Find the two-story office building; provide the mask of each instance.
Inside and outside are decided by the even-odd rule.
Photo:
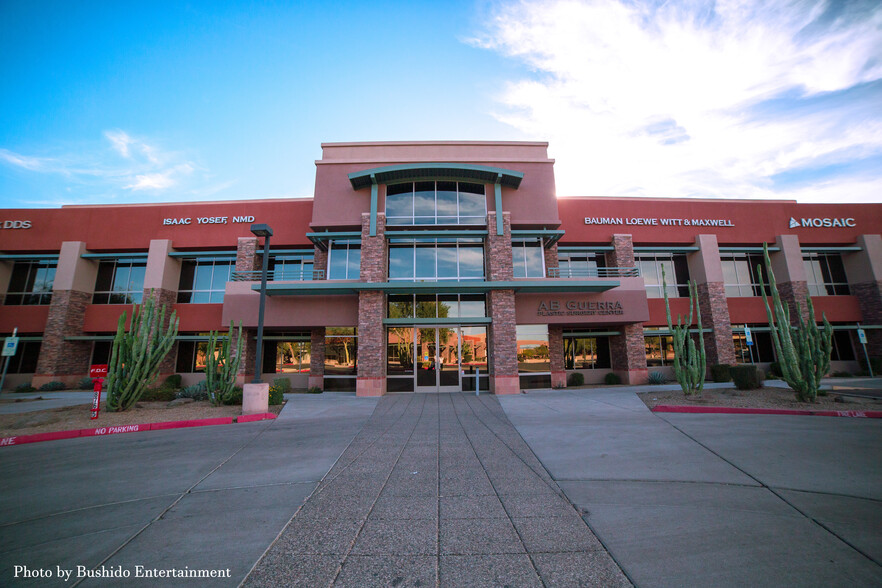
[[[834,369],[857,371],[864,352],[855,332],[859,324],[867,330],[869,355],[882,356],[882,204],[800,204],[790,201],[687,200],[601,197],[558,197],[546,143],[509,142],[325,143],[312,199],[18,209],[0,210],[0,334],[17,329],[23,343],[10,363],[7,387],[31,380],[36,385],[55,380],[73,383],[87,374],[90,363],[105,363],[120,314],[149,295],[173,308],[181,319],[178,339],[162,368],[164,374],[181,373],[189,383],[203,377],[208,332],[241,322],[245,330],[242,378],[253,374],[263,241],[249,232],[253,222],[272,226],[263,353],[259,361],[265,379],[288,376],[296,387],[312,386],[375,395],[391,392],[474,390],[476,386],[498,393],[514,393],[528,387],[565,386],[568,372],[582,372],[587,382],[600,382],[612,371],[624,382],[644,382],[651,371],[669,371],[673,356],[663,300],[663,272],[674,313],[688,311],[688,280],[697,280],[709,363],[774,362],[757,268],[766,242],[780,290],[795,312],[806,313],[805,294],[811,294],[818,320],[823,312],[834,325]]]

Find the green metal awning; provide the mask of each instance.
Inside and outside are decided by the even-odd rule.
[[[271,282],[267,284],[267,296],[316,295],[338,295],[353,294],[363,291],[381,291],[393,294],[420,293],[484,293],[494,290],[511,290],[528,293],[555,292],[573,293],[594,292],[602,292],[621,286],[618,280],[567,280],[523,280],[501,281],[459,281],[413,282],[402,281],[388,282],[356,282],[323,280],[292,283]],[[260,283],[252,285],[252,290],[260,291]]]
[[[357,190],[369,187],[374,183],[379,184],[385,184],[401,181],[428,179],[454,179],[468,181],[476,181],[482,183],[495,183],[501,175],[501,185],[517,189],[523,178],[523,173],[506,169],[487,166],[452,163],[416,163],[379,167],[352,173],[348,176],[353,188]]]

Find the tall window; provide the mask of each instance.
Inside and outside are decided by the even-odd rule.
[[[360,240],[333,240],[329,242],[328,255],[328,279],[333,280],[358,280],[360,276],[361,244]]]
[[[4,301],[5,305],[47,305],[51,303],[52,290],[57,264],[56,260],[46,261],[35,260],[31,261],[18,261],[14,264],[8,288]]]
[[[728,253],[721,256],[721,261],[725,287],[727,297],[739,297],[758,296],[762,295],[758,266],[762,268],[762,275],[766,284],[767,294],[770,294],[764,263],[763,255],[759,254],[737,253]]]
[[[751,325],[751,333],[752,345],[747,345],[746,335],[742,329],[733,330],[733,343],[735,354],[735,359],[737,364],[746,363],[769,362],[775,361],[774,349],[770,333],[765,325]]]
[[[807,277],[808,292],[810,296],[844,295],[850,294],[841,254],[837,253],[811,252],[813,253],[803,253],[803,260]]]
[[[611,367],[609,340],[607,336],[597,337],[567,337],[563,338],[564,346],[564,359],[565,369],[598,369]]]
[[[142,302],[146,267],[146,258],[140,259],[121,259],[103,260],[99,262],[96,283],[92,304],[130,304]]]
[[[307,281],[313,279],[313,270],[314,252],[310,251],[302,253],[278,255],[271,254],[268,264],[268,270],[273,271],[274,280],[288,280]]]
[[[550,363],[548,325],[516,325],[518,371],[520,376],[520,385],[524,388],[546,387],[550,386]]]
[[[30,374],[35,373],[40,352],[41,346],[41,341],[20,341],[15,356],[9,357],[9,361],[7,373],[14,374]],[[20,333],[19,336],[24,336]]]
[[[664,267],[665,280],[669,297],[689,297],[688,283],[689,279],[689,274],[687,262],[685,255],[665,253],[636,254],[635,261],[644,279],[648,298],[662,298],[664,295],[662,291],[662,271]]]
[[[421,181],[388,185],[386,191],[386,217],[388,225],[431,225],[482,224],[486,223],[486,201],[484,185],[466,182],[444,181]]]
[[[409,281],[461,280],[484,279],[484,247],[481,239],[466,238],[452,239],[390,239],[389,250],[389,280]]]
[[[275,347],[275,373],[309,373],[310,369],[311,351],[311,343],[302,341],[277,341]]]
[[[605,267],[605,255],[601,252],[559,252],[558,259],[559,274],[561,278],[584,277],[593,277],[597,276],[597,268]]]
[[[329,391],[354,391],[356,386],[358,341],[356,327],[327,327],[325,341],[324,388]]]
[[[179,303],[222,303],[226,284],[231,278],[232,271],[235,267],[235,257],[206,257],[206,258],[183,259],[177,301]]]
[[[532,277],[541,278],[545,277],[545,272],[544,253],[540,239],[534,238],[532,239],[516,239],[512,241],[513,267],[513,274],[515,278],[528,278]]]
[[[387,314],[388,318],[453,318],[486,317],[485,295],[481,294],[407,294],[405,295],[390,295],[388,299]]]
[[[187,373],[204,372],[207,364],[208,345],[208,341],[179,341],[176,363],[176,371],[180,373]],[[199,333],[198,335],[207,337],[210,333]],[[221,344],[218,343],[218,350]]]

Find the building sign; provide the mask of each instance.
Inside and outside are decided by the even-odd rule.
[[[587,225],[621,225],[644,226],[663,226],[734,227],[734,223],[730,219],[684,218],[648,218],[606,217],[585,217],[583,222]]]
[[[30,220],[5,220],[0,223],[0,228],[5,229],[29,229],[32,225]]]
[[[855,227],[856,223],[854,218],[802,218],[798,220],[791,216],[789,223],[789,229],[804,227],[816,228],[825,227]]]
[[[189,217],[183,218],[163,218],[162,225],[202,225],[221,224],[244,223],[254,223],[255,216],[236,216],[230,217],[224,216],[222,217],[199,217],[193,218]]]
[[[599,316],[624,315],[623,307],[620,301],[596,301],[574,300],[561,301],[557,300],[544,300],[539,303],[537,311],[537,316]]]

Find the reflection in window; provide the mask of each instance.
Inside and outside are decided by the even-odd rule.
[[[32,261],[16,261],[13,266],[9,283],[4,301],[4,305],[47,305],[51,303],[52,291],[57,264],[57,260],[34,260]]]
[[[726,297],[762,296],[758,266],[762,268],[762,275],[765,280],[767,294],[770,295],[768,280],[765,273],[764,260],[762,254],[734,253],[728,253],[721,256],[721,262],[726,293]]]
[[[518,369],[519,373],[550,373],[549,338],[547,325],[516,325]]]
[[[597,277],[597,268],[601,267],[605,267],[605,255],[601,252],[558,252],[558,260],[559,274],[561,278],[586,277]]]
[[[178,341],[178,351],[176,363],[176,371],[179,373],[195,373],[200,372],[204,373],[206,368],[208,348],[208,340],[204,341]],[[210,333],[200,333],[199,336],[208,336]],[[220,348],[221,342],[215,348],[216,353]]]
[[[177,303],[223,303],[226,282],[230,281],[232,272],[235,266],[235,257],[206,257],[200,258],[186,259],[182,261],[180,278],[177,299]]]
[[[268,270],[273,272],[273,280],[281,280],[307,281],[313,279],[313,273],[314,251],[307,251],[302,253],[288,254],[271,254],[268,264]]]
[[[607,336],[598,337],[583,337],[573,338],[567,337],[563,339],[564,347],[564,357],[565,369],[598,369],[611,367],[610,357],[609,340]]]
[[[809,295],[816,296],[849,295],[850,291],[841,254],[835,253],[815,252],[811,253],[803,253],[803,260],[805,268]]]
[[[20,340],[15,355],[10,357],[7,369],[7,373],[14,374],[30,374],[35,373],[41,348],[41,341],[30,341]],[[19,337],[28,336],[19,333]],[[7,336],[11,336],[10,332]]]
[[[333,240],[329,242],[328,255],[328,279],[333,280],[360,280],[361,240]]]
[[[773,345],[770,333],[767,326],[763,325],[751,325],[751,333],[752,345],[747,344],[746,334],[741,329],[733,333],[733,342],[736,364],[748,363],[769,362],[775,361],[775,357]],[[766,330],[757,330],[758,328]]]
[[[357,336],[355,327],[328,327],[326,331],[325,346],[325,357],[324,372],[325,378],[342,376],[353,377],[357,375]]]
[[[389,279],[404,281],[467,280],[475,279],[480,280],[484,278],[484,247],[481,239],[390,239],[389,252]]]
[[[275,373],[309,373],[310,369],[311,349],[311,343],[302,341],[277,341],[275,347]]]
[[[386,217],[388,225],[407,225],[484,224],[486,220],[486,202],[484,186],[480,184],[450,181],[421,181],[388,185],[386,189]]]
[[[144,281],[146,269],[146,257],[137,259],[123,259],[103,260],[99,262],[94,294],[93,294],[92,304],[126,304],[141,303],[143,297]]]
[[[532,277],[541,278],[545,277],[544,256],[541,240],[537,238],[532,239],[517,239],[512,241],[513,269],[513,274],[515,278],[528,278]]]
[[[485,296],[481,294],[422,294],[418,295],[409,294],[405,295],[389,295],[387,305],[387,318],[470,318],[486,316],[486,307]]]
[[[674,357],[673,336],[648,335],[644,335],[645,345],[646,362],[648,367],[659,367],[673,365]]]
[[[662,285],[662,272],[664,267],[665,280],[669,297],[689,297],[688,283],[689,279],[689,274],[686,256],[681,254],[661,253],[635,255],[635,263],[644,279],[648,298],[663,298]]]

